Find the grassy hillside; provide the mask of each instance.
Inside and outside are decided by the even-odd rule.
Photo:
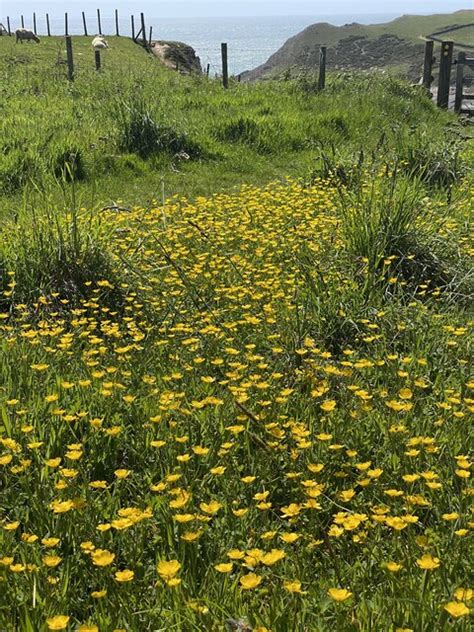
[[[129,632],[153,630],[287,632],[468,630],[474,592],[469,585],[472,529],[471,441],[474,406],[473,348],[474,226],[471,129],[451,114],[438,110],[421,91],[389,76],[329,77],[327,90],[319,94],[311,78],[222,87],[217,82],[174,74],[127,40],[112,40],[101,74],[94,71],[88,41],[74,38],[78,80],[70,85],[65,78],[63,43],[58,39],[20,47],[0,37],[0,630],[7,632]]]
[[[423,40],[431,34],[450,27],[474,24],[474,10],[465,10],[450,14],[439,14],[427,16],[406,15],[384,24],[364,25],[355,23],[338,27],[325,23],[312,24],[299,34],[289,39],[265,64],[245,75],[248,80],[277,75],[290,69],[307,68],[316,68],[319,57],[319,46],[328,46],[328,67],[347,70],[377,68],[386,69],[391,67],[415,80],[420,78],[423,61]],[[461,47],[472,42],[469,36],[473,28],[469,28],[446,32],[446,39],[451,39]]]
[[[104,55],[102,73],[95,72],[90,41],[86,38],[73,38],[77,78],[73,85],[66,81],[65,48],[62,38],[43,38],[40,45],[15,45],[12,37],[0,39],[1,104],[0,133],[0,207],[10,212],[43,196],[63,199],[62,181],[69,178],[68,169],[74,166],[75,192],[90,207],[124,199],[126,204],[147,201],[153,197],[181,193],[204,194],[242,182],[257,183],[289,175],[299,175],[310,168],[321,146],[357,150],[363,143],[368,151],[377,145],[384,129],[388,146],[393,148],[400,140],[408,146],[412,143],[405,130],[392,123],[402,117],[417,126],[419,135],[431,142],[437,138],[437,129],[450,119],[445,114],[433,111],[425,100],[413,92],[407,102],[399,98],[407,89],[391,82],[349,89],[335,78],[325,94],[318,94],[312,81],[288,82],[259,86],[236,85],[226,94],[218,83],[197,76],[185,78],[165,69],[151,56],[127,39],[110,37],[111,49]],[[140,134],[152,134],[151,146],[143,150]],[[372,96],[370,102],[362,103],[367,88]]]

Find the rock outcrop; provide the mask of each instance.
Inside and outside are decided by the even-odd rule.
[[[202,72],[201,62],[194,49],[190,46],[182,42],[166,41],[156,41],[152,43],[151,50],[154,55],[167,67],[178,71],[185,74],[198,74]]]

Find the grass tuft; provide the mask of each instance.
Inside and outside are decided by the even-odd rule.
[[[175,155],[183,152],[192,157],[198,157],[203,152],[198,144],[189,138],[187,134],[179,131],[174,127],[157,120],[150,104],[142,97],[138,96],[126,101],[122,101],[118,104],[117,111],[119,122],[119,146],[122,151],[136,154],[145,159],[160,153]]]

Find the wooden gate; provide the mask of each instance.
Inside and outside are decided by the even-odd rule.
[[[468,94],[464,92],[465,80],[465,72],[466,68],[474,68],[474,58],[468,58],[465,52],[459,52],[457,60],[456,83],[456,88],[454,108],[455,112],[459,113],[463,112],[462,106],[464,101],[474,101],[474,94]]]
[[[457,59],[453,61],[454,43],[450,41],[443,41],[441,44],[441,53],[438,68],[438,86],[433,89],[436,100],[438,106],[446,109],[451,107],[458,113],[474,114],[474,107],[468,107],[463,110],[463,102],[470,101],[474,101],[474,94],[469,94],[465,92],[466,76],[466,68],[474,68],[474,58],[468,58],[466,53],[462,51],[458,53]],[[425,47],[425,54],[423,76],[421,83],[428,91],[431,91],[431,87],[434,80],[433,71],[436,59],[433,55],[434,49],[434,41],[428,40]],[[456,79],[455,90],[451,83],[452,69],[456,65]]]

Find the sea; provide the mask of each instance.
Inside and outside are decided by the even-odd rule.
[[[204,15],[196,16],[182,15],[162,17],[156,9],[156,3],[149,3],[148,10],[145,14],[147,31],[152,26],[153,39],[181,41],[190,45],[196,50],[204,69],[209,62],[211,76],[220,72],[221,66],[220,55],[222,41],[228,43],[229,72],[235,75],[254,68],[263,63],[290,38],[315,22],[328,22],[337,26],[355,22],[366,24],[387,22],[398,16],[393,13],[358,14],[360,13],[297,15],[243,15],[236,17],[229,15],[220,16]],[[38,34],[46,34],[46,12],[49,13],[52,35],[64,35],[64,11],[68,11],[68,30],[70,34],[83,34],[82,7],[78,2],[71,7],[53,1],[53,6],[40,2],[9,2],[0,0],[0,22],[5,23],[8,14],[12,28],[20,27],[22,14],[26,28],[33,26],[33,12],[35,10]],[[122,36],[131,36],[131,12],[135,17],[135,26],[139,23],[141,7],[131,10],[119,9],[119,28]],[[115,12],[109,3],[101,12],[102,33],[115,34]],[[89,1],[85,12],[89,34],[93,35],[98,32],[97,11]]]

